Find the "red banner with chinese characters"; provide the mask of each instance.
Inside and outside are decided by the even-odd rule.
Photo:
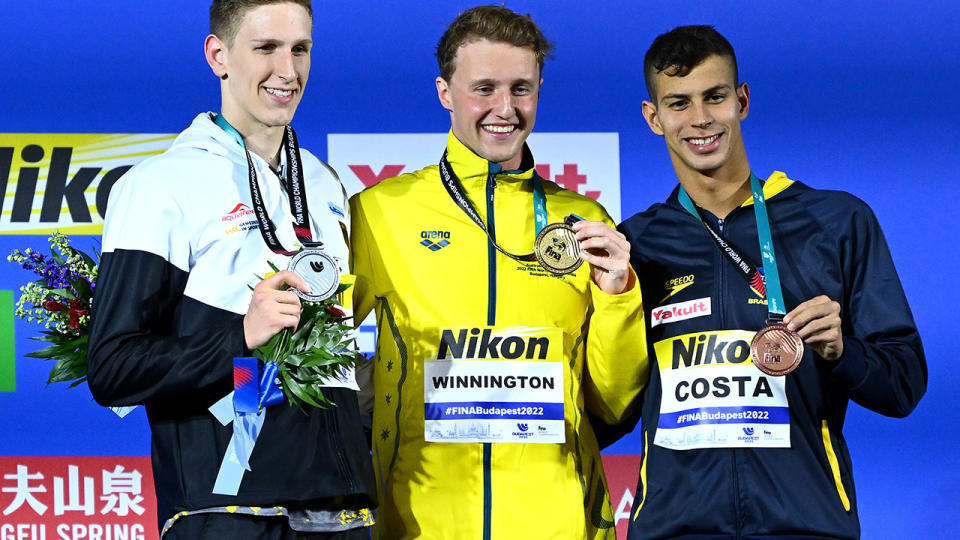
[[[154,484],[149,457],[0,457],[0,540],[153,540],[158,538]]]

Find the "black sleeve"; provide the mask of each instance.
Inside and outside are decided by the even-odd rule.
[[[226,395],[232,385],[232,357],[246,355],[242,323],[242,316],[205,305],[182,294],[187,280],[187,273],[155,254],[137,250],[117,250],[103,255],[94,297],[88,358],[88,382],[96,402],[109,406],[131,405],[160,401],[181,401],[208,394]]]
[[[927,369],[922,343],[881,229],[872,211],[864,205],[852,214],[852,231],[846,241],[850,244],[843,261],[844,273],[848,280],[845,287],[847,297],[842,304],[844,353],[833,367],[832,375],[846,388],[851,399],[866,408],[888,416],[904,417],[914,409],[926,391]]]

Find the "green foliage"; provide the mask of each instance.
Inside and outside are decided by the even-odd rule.
[[[55,362],[48,377],[47,384],[62,382],[70,382],[70,389],[86,381],[87,369],[86,365],[88,342],[88,335],[77,336],[50,331],[44,331],[41,336],[30,338],[35,340],[53,343],[47,347],[24,355],[28,357],[50,360]]]
[[[355,338],[351,335],[354,327],[346,322],[351,318],[344,316],[337,305],[337,296],[351,286],[342,284],[334,297],[320,302],[302,302],[302,311],[298,328],[294,332],[286,328],[253,353],[263,362],[276,361],[283,392],[288,402],[301,408],[307,405],[324,408],[333,404],[323,393],[321,385],[325,379],[339,376],[343,370],[355,367],[361,357],[355,346]]]

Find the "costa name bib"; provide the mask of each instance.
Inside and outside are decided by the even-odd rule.
[[[739,330],[726,330],[682,335],[656,342],[655,348],[662,385],[660,416],[654,441],[657,446],[679,450],[702,448],[732,448],[755,447],[781,448],[790,447],[790,415],[785,390],[785,378],[769,376],[760,371],[751,361],[750,345],[755,332]]]

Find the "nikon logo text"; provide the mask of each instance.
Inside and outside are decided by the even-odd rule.
[[[718,336],[714,334],[708,336],[702,334],[694,336],[690,336],[687,340],[675,339],[672,343],[672,369],[679,369],[681,363],[687,368],[700,365],[730,363],[737,364],[747,361],[750,357],[750,344],[745,340],[718,340]]]
[[[443,330],[436,359],[455,358],[459,359],[466,358],[517,359],[521,358],[530,359],[546,359],[550,340],[546,337],[493,336],[491,329],[472,328],[459,330],[455,337],[453,330]]]

